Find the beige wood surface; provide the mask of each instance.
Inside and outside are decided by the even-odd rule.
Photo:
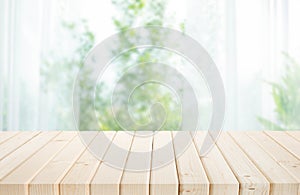
[[[23,194],[25,195],[28,191],[28,184],[37,173],[56,155],[69,141],[73,139],[76,134],[73,132],[62,132],[48,143],[47,145],[42,148],[30,158],[8,175],[0,181],[0,186],[1,184],[4,191],[10,192],[10,195],[19,195]]]
[[[267,179],[244,153],[241,149],[228,134],[227,132],[223,132],[220,136],[217,142],[218,148],[222,153],[230,167],[233,172],[238,180],[240,184],[240,194],[251,195],[269,194],[269,183]]]
[[[258,134],[253,132],[251,133],[247,133],[249,137],[253,139],[256,143],[262,147],[264,151],[266,151],[277,163],[288,171],[290,175],[294,177],[296,180],[298,184],[298,189],[300,190],[300,185],[299,187],[300,179],[300,168],[299,159],[298,159],[294,156],[288,152],[287,152],[285,148],[282,147],[268,136],[264,134]],[[299,190],[299,193],[300,195],[300,191]]]
[[[112,195],[116,195],[120,194],[120,184],[123,173],[123,170],[127,160],[129,152],[128,152],[123,155],[117,157],[118,160],[121,165],[120,167],[116,168],[114,168],[107,163],[101,163],[98,169],[95,174],[93,179],[91,183],[91,194],[94,195],[105,195],[109,194]],[[128,134],[124,132],[117,132],[117,133],[113,141],[114,145],[115,144],[117,143],[119,147],[123,149],[124,151],[130,151],[131,145],[132,145],[133,137]],[[116,158],[114,155],[114,150],[110,147],[107,152],[104,158],[104,162],[105,160],[106,159],[112,159]]]
[[[209,180],[210,186],[210,194],[215,195],[228,194],[237,195],[239,192],[239,184],[227,163],[218,149],[215,145],[207,155],[201,158],[203,165]],[[200,150],[205,138],[206,134],[205,132],[197,132],[197,133],[194,138],[194,142],[196,146],[198,153],[199,154],[200,154]]]
[[[286,135],[286,132],[280,131],[265,131],[265,133],[276,141],[285,148],[299,159],[300,159],[300,152],[299,145],[299,141],[292,137]]]
[[[30,140],[35,136],[39,134],[41,132],[25,132],[21,134],[19,134],[4,142],[0,145],[0,152],[1,150],[0,156],[0,160],[2,159],[15,150]]]
[[[64,178],[62,182],[60,182],[60,191],[62,195],[88,195],[90,194],[89,185],[94,175],[97,168],[101,162],[87,149],[86,149],[82,155],[75,163],[71,169],[69,171]],[[97,140],[98,134],[93,141],[92,140],[91,145],[96,144],[102,144],[101,140]],[[106,134],[109,139],[113,139],[115,132],[108,132]],[[103,150],[103,155],[107,149],[109,145],[107,144],[105,145],[100,145]]]
[[[59,132],[42,132],[44,133],[39,133],[36,137],[35,135],[37,134],[33,134],[33,139],[25,143],[22,147],[18,148],[12,153],[10,154],[0,161],[0,180],[1,180],[12,171],[17,167],[21,165],[24,162],[42,147],[47,144],[50,140],[59,134]]]
[[[300,141],[300,131],[286,131],[286,133],[299,141]]]
[[[6,132],[1,132],[0,137],[0,144],[1,144],[5,141],[11,138],[21,132],[15,131],[4,131]]]
[[[63,178],[70,168],[82,153],[85,149],[85,147],[78,136],[77,136],[67,145],[37,174],[32,180],[29,185],[29,190],[30,194],[34,195],[43,194],[51,194],[56,195],[60,194],[59,191],[59,183]],[[94,132],[86,132],[89,139],[87,142],[91,142],[96,135]]]
[[[266,132],[223,132],[210,152],[204,156],[199,155],[206,133],[197,131],[196,136],[192,138],[190,132],[179,132],[161,131],[149,136],[143,136],[122,131],[117,132],[113,131],[102,132],[92,131],[81,132],[79,137],[78,132],[59,131],[45,132],[35,132],[0,132],[0,195],[124,195],[143,195],[214,194],[280,194],[295,195],[300,194],[300,167],[299,150],[300,146],[299,131],[277,132],[270,131]],[[142,166],[146,169],[143,171],[131,171]],[[184,139],[189,140],[190,144],[186,146]],[[119,162],[118,167],[110,162]],[[118,153],[116,148],[123,148]],[[81,142],[84,136],[86,143]],[[178,139],[174,140],[175,133]],[[166,164],[165,159],[170,159]],[[141,157],[141,151],[145,154]]]
[[[178,184],[179,184],[176,166],[176,161],[175,163],[173,144],[167,144],[172,142],[172,137],[171,132],[165,131],[161,131],[154,135],[153,144],[153,151],[156,151],[165,146],[165,152],[153,152],[152,156],[152,160],[151,167],[152,165],[151,176],[150,184],[151,190],[150,188],[151,195],[159,195],[172,194],[170,195],[178,194]],[[169,159],[172,161],[165,165],[163,159]]]
[[[202,164],[198,156],[197,151],[191,139],[191,143],[190,144],[185,151],[181,154],[178,152],[182,146],[181,147],[180,139],[177,143],[174,139],[173,143],[176,156],[179,156],[176,161],[177,162],[177,166],[179,181],[179,188],[180,194],[195,195],[200,195],[209,194],[209,182],[206,174]],[[179,132],[177,133],[185,134],[189,134],[188,130],[183,132]]]
[[[131,194],[148,195],[149,193],[150,170],[151,168],[152,145],[153,136],[141,137],[136,135],[133,141],[131,148],[125,167],[125,169],[122,176],[120,189],[122,195],[133,195]],[[136,168],[138,170],[143,169],[146,171],[139,171],[135,172]],[[133,154],[138,153],[144,154],[140,156]]]
[[[270,194],[278,195],[287,193],[288,194],[296,194],[298,190],[298,182],[266,152],[249,137],[244,133],[238,132],[231,132],[230,135],[234,135],[234,139],[248,156],[256,165],[267,178],[271,182],[270,189]],[[251,147],[248,146],[251,145]]]

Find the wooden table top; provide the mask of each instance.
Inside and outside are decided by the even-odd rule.
[[[172,162],[161,168],[142,172],[134,172],[126,170],[126,162],[130,160],[130,151],[124,159],[124,169],[115,169],[94,157],[81,141],[77,131],[38,131],[27,132],[13,131],[0,133],[0,195],[48,195],[52,194],[59,195],[119,195],[146,195],[150,194],[157,195],[193,194],[197,195],[208,194],[282,194],[287,195],[300,194],[300,131],[257,131],[239,132],[235,131],[223,132],[220,136],[215,147],[204,157],[199,158],[199,151],[204,139],[204,132],[198,132],[193,141],[189,146],[186,151]],[[105,132],[115,144],[122,143],[131,151],[138,148],[149,148],[154,150],[172,139],[172,132],[166,131],[159,132],[150,138],[136,137],[123,132]],[[149,165],[161,159],[153,152],[149,159]],[[176,144],[173,144],[173,155],[176,156]],[[95,137],[89,140],[91,145],[98,133],[94,133]],[[109,144],[106,148],[106,154],[109,153]]]

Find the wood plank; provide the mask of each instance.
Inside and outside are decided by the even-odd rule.
[[[218,146],[214,146],[207,155],[201,158],[204,168],[206,171],[209,180],[210,186],[210,195],[232,194],[232,195],[240,193],[239,192],[239,184],[232,171],[225,160],[217,147]],[[199,154],[206,135],[206,133],[202,131],[203,132],[197,132],[194,138],[194,142],[196,146],[198,153]],[[213,140],[209,140],[212,142],[213,144]]]
[[[269,194],[269,182],[265,177],[257,168],[247,156],[234,141],[227,133],[228,132],[223,132],[217,141],[217,145],[223,156],[233,172],[238,180],[240,184],[240,194],[245,195],[254,195]]]
[[[193,142],[188,148],[185,153],[181,155],[174,161],[158,169],[154,168],[163,162],[165,157],[172,159],[184,146],[182,139],[173,141],[174,134],[189,133],[164,131],[155,135],[153,139],[128,135],[126,132],[118,132],[115,137],[111,134],[108,139],[95,141],[100,133],[96,132],[87,132],[86,136],[90,141],[89,149],[93,146],[98,156],[102,156],[103,162],[94,157],[87,149],[75,132],[16,132],[10,133],[0,132],[0,155],[2,154],[1,145],[5,155],[0,161],[0,195],[62,194],[111,195],[136,194],[209,194],[237,194],[238,188],[237,179],[240,184],[239,194],[289,194],[300,194],[300,161],[298,154],[300,140],[298,139],[299,131],[277,132],[233,132],[229,133],[223,132],[217,142],[217,147],[213,148],[206,156],[199,158],[199,150],[202,145],[204,138],[203,132],[198,132]],[[159,153],[155,152],[149,153],[146,159],[141,159],[150,169],[144,172],[138,172],[124,171],[124,168],[135,168],[134,162],[139,159],[133,151],[142,150],[150,150],[155,151],[171,141],[172,145],[166,151]],[[116,168],[107,162],[113,159],[120,163]],[[123,153],[116,152],[116,145],[123,148]],[[115,148],[110,144],[113,138]],[[24,133],[26,139],[20,135]],[[98,146],[100,141],[102,147]]]
[[[60,184],[60,191],[61,195],[89,195],[90,193],[89,185],[101,161],[98,159],[87,149],[80,158],[76,161],[74,165],[66,175],[63,180]],[[90,147],[95,147],[102,151],[97,151],[97,156],[99,156],[101,160],[106,151],[110,144],[110,142],[105,142],[102,137],[98,134],[92,142],[91,141]],[[105,132],[105,134],[109,140],[113,140],[116,132]],[[96,150],[93,148],[92,152]]]
[[[0,144],[1,144],[9,139],[10,139],[17,134],[21,132],[15,131],[4,131],[6,132],[1,132],[0,135]]]
[[[300,141],[300,131],[286,131],[287,135],[288,134],[299,141]]]
[[[270,182],[271,183],[270,194],[294,194],[296,195],[298,191],[298,184],[296,180],[282,167],[269,155],[253,140],[249,137],[243,132],[231,132],[229,133],[242,149],[261,171]]]
[[[191,132],[185,131],[180,131],[182,132],[177,132],[178,140],[175,140],[172,132],[175,154],[178,158],[176,159],[178,175],[180,183],[179,188],[179,193],[183,195],[187,195],[194,194],[196,195],[207,194],[209,193],[209,182],[202,164],[198,156],[197,151],[194,144],[190,144],[185,151],[181,155],[179,152],[181,147],[186,147],[181,144],[186,142],[182,141],[184,140],[180,140],[180,138],[184,138],[188,136],[183,134],[188,134]],[[189,138],[192,141],[191,137]]]
[[[121,195],[130,195],[134,194],[145,195],[149,195],[149,190],[150,172],[151,166],[152,146],[153,136],[148,136],[142,137],[136,135],[133,141],[131,148],[125,167],[121,181]],[[144,170],[143,171],[133,172],[136,170]]]
[[[7,156],[27,142],[40,133],[40,132],[35,131],[33,132],[22,132],[22,133],[15,136],[0,145],[0,152],[1,150],[0,156],[0,160],[1,160]]]
[[[178,195],[179,184],[175,159],[171,132],[165,131],[159,131],[154,137],[153,143],[152,166],[151,170],[150,191],[150,195],[166,195],[164,194],[173,195]],[[165,159],[174,159],[166,165],[163,165]],[[165,150],[157,151],[164,146],[165,146]]]
[[[104,162],[101,163],[91,183],[91,195],[119,195],[120,191],[119,190],[124,167],[128,156],[128,152],[120,153],[116,153],[116,148],[113,146],[117,145],[125,151],[130,151],[130,150],[134,137],[123,131],[118,131],[113,141],[113,144],[109,148],[104,158]],[[107,162],[111,162],[116,161],[117,159],[120,166],[119,168],[114,168],[107,164]]]
[[[57,136],[59,132],[43,132],[41,133],[40,133],[21,147],[17,149],[11,154],[9,155],[5,158],[0,161],[0,180],[1,180],[6,176],[13,170],[19,166],[30,157],[38,151],[51,140],[56,136]],[[36,134],[32,134],[33,137]]]
[[[43,147],[26,161],[7,176],[0,181],[1,188],[1,192],[5,192],[5,194],[16,195],[24,195],[28,194],[28,184],[32,179],[51,159],[68,143],[75,137],[76,133],[74,132],[63,132],[53,139],[46,145]]]
[[[30,195],[49,194],[55,195],[59,195],[59,184],[65,175],[85,149],[85,145],[81,141],[81,137],[77,136],[67,145],[47,164],[32,180],[29,184],[29,191]],[[86,143],[90,143],[97,134],[96,132],[85,131],[87,132],[81,132],[81,134],[84,134],[86,138]]]
[[[252,132],[250,132],[246,134],[251,138],[259,145],[263,148],[263,150],[267,152],[276,162],[284,168],[297,180],[298,184],[299,193],[300,195],[300,161],[296,157],[291,154],[284,148],[268,136],[262,133]]]
[[[272,138],[278,143],[281,145],[294,155],[299,159],[300,159],[300,142],[293,138],[294,137],[288,136],[287,136],[285,132],[281,131],[266,131],[263,133],[265,133]]]

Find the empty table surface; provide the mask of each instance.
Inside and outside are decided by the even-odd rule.
[[[177,143],[172,139],[177,132],[160,131],[150,136],[142,137],[124,132],[108,131],[104,132],[106,136],[112,142],[103,142],[100,147],[104,161],[100,160],[93,155],[86,146],[88,144],[92,146],[100,132],[84,132],[90,136],[86,136],[84,145],[77,131],[8,131],[0,133],[0,195],[46,195],[50,194],[61,195],[90,195],[146,195],[150,194],[157,195],[193,194],[197,195],[206,194],[287,194],[300,194],[300,131],[249,131],[245,132],[231,131],[221,133],[215,145],[206,156],[200,156],[200,150],[207,132],[198,131],[191,139],[192,141],[182,153],[180,152],[181,143]],[[144,171],[131,171],[126,168],[133,159],[134,153],[143,149],[150,151],[144,160],[148,169]],[[111,148],[113,143],[128,152],[118,160],[119,168],[114,168],[106,162],[104,157],[115,151]],[[155,151],[168,143],[172,143],[167,157],[176,159],[159,168],[152,167],[163,160],[161,155],[151,151]]]

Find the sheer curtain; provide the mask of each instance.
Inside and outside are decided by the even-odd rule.
[[[68,47],[71,41],[67,41],[69,34],[65,35],[62,28],[63,21],[71,22],[75,22],[81,19],[88,20],[90,28],[97,33],[99,39],[103,39],[113,33],[111,21],[112,8],[110,0],[101,2],[92,0],[58,0],[44,1],[28,0],[24,1],[14,0],[0,0],[0,79],[0,130],[54,130],[61,129],[70,130],[75,129],[74,125],[65,126],[58,122],[53,107],[55,107],[60,100],[54,92],[45,93],[42,89],[41,67],[47,57],[57,50],[60,52],[60,47]],[[72,47],[65,53],[58,53],[64,56],[68,52],[72,52]],[[67,109],[72,111],[72,104],[70,103]],[[74,78],[69,79],[75,80],[76,73],[74,73]],[[70,120],[74,120],[70,114]],[[72,102],[72,96],[69,101]]]
[[[0,3],[1,24],[0,39],[1,37],[0,54],[0,75],[1,73],[0,92],[1,103],[0,110],[0,129],[9,130],[36,128],[38,127],[39,119],[39,74],[40,54],[43,46],[42,39],[45,26],[43,21],[45,12],[47,11],[42,1],[13,1],[2,0]]]
[[[257,120],[258,115],[275,121],[274,110],[274,105],[271,93],[271,87],[266,82],[275,82],[279,80],[285,65],[285,61],[283,53],[287,53],[299,62],[300,41],[299,37],[294,36],[299,33],[300,25],[296,21],[300,16],[296,10],[300,8],[300,1],[292,0],[262,0],[245,1],[247,0],[207,1],[204,0],[196,1],[188,1],[189,9],[187,19],[189,32],[201,43],[202,43],[213,57],[222,75],[226,90],[227,102],[226,108],[227,112],[224,129],[253,130],[264,129]]]
[[[49,48],[54,48],[55,39],[59,35],[56,28],[59,26],[62,8],[65,1],[43,1],[29,0],[25,1],[11,0],[0,0],[0,13],[1,25],[0,37],[1,41],[0,50],[0,75],[1,80],[0,85],[0,97],[1,101],[0,112],[0,129],[7,130],[27,130],[50,129],[56,126],[59,128],[59,124],[53,124],[51,113],[51,105],[54,99],[41,93],[40,74],[40,67],[45,53],[49,51]]]
[[[174,8],[185,18],[186,26],[186,32],[200,42],[211,55],[218,66],[224,81],[226,90],[227,102],[225,129],[251,130],[264,129],[257,120],[257,116],[262,116],[272,119],[274,107],[269,87],[263,81],[276,81],[279,77],[284,64],[281,52],[287,52],[292,56],[299,59],[300,43],[299,36],[300,32],[299,17],[300,3],[296,0],[255,0],[251,1],[241,0],[212,1],[204,0],[187,0],[184,13],[179,6]],[[58,123],[52,111],[55,102],[60,100],[53,94],[46,94],[41,91],[41,85],[40,68],[44,58],[61,38],[59,28],[62,19],[75,20],[82,18],[86,19],[91,29],[97,36],[98,42],[114,32],[111,18],[114,12],[110,1],[57,0],[47,1],[28,0],[24,1],[12,0],[0,0],[0,7],[0,124],[0,130],[34,130],[43,129],[48,130],[63,129],[75,129],[72,125],[65,127]],[[169,1],[170,6],[177,3],[174,1]]]

